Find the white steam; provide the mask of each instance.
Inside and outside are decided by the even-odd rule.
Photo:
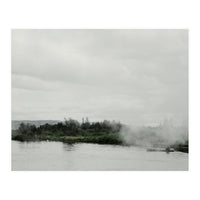
[[[151,146],[158,146],[163,147],[175,144],[176,143],[185,143],[186,140],[188,140],[188,128],[186,127],[181,126],[177,127],[171,126],[167,126],[147,127],[137,127],[123,126],[120,132],[121,137],[125,144],[132,145],[146,146],[144,147]]]

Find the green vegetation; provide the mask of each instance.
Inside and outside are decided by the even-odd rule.
[[[136,135],[130,130],[128,130],[126,126],[114,121],[112,122],[105,120],[102,122],[95,122],[91,123],[86,117],[86,120],[82,119],[82,124],[75,120],[71,119],[51,125],[47,123],[38,127],[34,125],[27,124],[21,123],[18,129],[12,131],[12,140],[25,141],[59,141],[71,144],[76,143],[95,143],[100,144],[131,145],[135,145],[140,144],[142,147],[146,144],[152,144],[165,146],[165,140],[159,134],[163,129],[156,130],[159,128],[153,128],[145,127],[147,128],[138,129]],[[188,153],[188,140],[184,143],[177,142],[169,146],[174,148],[176,151],[180,151]],[[122,137],[120,133],[121,128],[126,134]],[[128,132],[128,136],[126,135]]]
[[[173,145],[172,146],[176,151],[180,151],[185,153],[189,153],[189,144],[187,139],[184,143],[176,143]]]
[[[120,123],[112,122],[105,120],[102,122],[98,122],[90,123],[88,119],[87,119],[80,124],[78,121],[71,119],[67,120],[65,119],[64,123],[58,123],[53,125],[45,124],[38,127],[34,125],[27,124],[21,123],[18,129],[12,131],[12,140],[25,141],[60,141],[68,143],[75,143],[82,142],[87,143],[110,144],[122,144],[122,140],[120,139],[119,132],[122,126]]]

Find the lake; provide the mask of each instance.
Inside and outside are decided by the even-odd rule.
[[[12,170],[16,171],[33,170],[45,171],[46,170],[56,171],[65,170],[81,170],[114,170],[112,171],[134,170],[188,170],[188,154],[180,152],[173,152],[169,153],[163,152],[147,152],[145,148],[136,147],[132,146],[128,147],[128,146],[107,145],[91,144],[82,143],[70,145],[65,143],[59,142],[24,142],[12,141]]]

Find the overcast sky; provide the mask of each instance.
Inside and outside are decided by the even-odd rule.
[[[159,123],[167,118],[172,118],[175,122],[180,123],[187,121],[188,111],[188,32],[185,30],[12,30],[12,119],[17,120],[30,120],[53,119],[62,120],[70,117],[81,121],[81,117],[88,117],[90,121],[103,120],[103,119],[116,120],[126,123],[137,125],[150,125]]]

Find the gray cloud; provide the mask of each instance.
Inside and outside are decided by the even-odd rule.
[[[188,110],[188,35],[187,30],[12,30],[12,105],[13,119],[62,119],[65,117],[73,117],[79,119],[87,115],[92,120],[115,119],[126,123],[145,124],[151,124],[158,123],[165,118],[170,117],[179,122],[187,120]]]

